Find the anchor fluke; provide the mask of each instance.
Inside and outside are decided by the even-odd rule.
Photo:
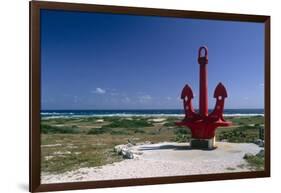
[[[186,84],[183,89],[181,95],[181,99],[185,99],[186,96],[189,100],[190,99],[194,98],[193,92],[191,88],[188,84]]]
[[[220,82],[216,87],[214,93],[214,98],[222,97],[223,98],[227,98],[227,93],[226,89],[222,83]]]
[[[185,119],[192,120],[198,119],[199,116],[196,114],[194,110],[192,105],[192,101],[193,97],[194,97],[193,92],[191,88],[188,84],[186,84],[183,89],[181,95],[181,99],[183,100],[183,104],[185,113]]]

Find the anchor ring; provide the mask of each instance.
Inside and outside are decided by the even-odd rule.
[[[201,46],[199,49],[198,55],[199,59],[201,57],[208,57],[208,48],[205,46]],[[204,56],[201,56],[202,52],[203,49],[204,51]]]
[[[198,63],[201,64],[207,64],[208,62],[208,50],[207,46],[201,46],[198,51]],[[202,50],[204,51],[204,55],[202,54]]]

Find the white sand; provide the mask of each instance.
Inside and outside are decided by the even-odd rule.
[[[41,145],[41,147],[55,147],[62,146],[62,144],[51,144],[47,145]]]
[[[104,119],[98,119],[97,118],[96,123],[103,123],[104,121]]]
[[[166,118],[155,118],[150,120],[150,121],[157,123],[161,122],[166,121]]]
[[[249,170],[246,166],[247,164],[243,158],[246,152],[247,153],[257,154],[262,148],[261,148],[254,144],[248,143],[237,143],[217,142],[218,149],[212,150],[198,150],[190,149],[188,143],[181,143],[163,142],[165,143],[153,144],[149,144],[133,146],[131,150],[142,155],[135,156],[135,159],[130,159],[100,167],[86,168],[82,168],[77,170],[55,175],[51,174],[43,173],[41,177],[41,181],[43,184],[50,183],[70,182],[81,181],[91,181],[117,179],[139,178],[168,176],[187,175],[199,174],[218,173],[232,172],[249,171]]]

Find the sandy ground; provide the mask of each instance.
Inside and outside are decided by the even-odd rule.
[[[166,142],[162,143],[132,146],[131,150],[137,154],[133,159],[128,159],[120,162],[107,165],[101,167],[83,168],[73,171],[67,172],[60,174],[51,174],[43,173],[41,177],[41,184],[52,183],[70,182],[81,181],[91,181],[117,179],[139,178],[168,176],[187,175],[199,174],[218,173],[233,172],[250,171],[246,166],[247,164],[243,158],[246,153],[256,154],[262,149],[258,146],[250,143],[236,143],[218,142],[215,144],[219,147],[214,150],[200,150],[190,149],[188,143],[179,143]]]

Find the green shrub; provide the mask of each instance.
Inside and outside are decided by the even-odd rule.
[[[186,134],[177,134],[175,137],[175,141],[178,142],[186,142],[190,140],[190,135]]]
[[[139,128],[135,128],[134,130],[133,128],[134,133],[145,133],[144,129]]]
[[[174,131],[175,137],[174,141],[179,142],[185,142],[189,141],[191,137],[190,132],[187,128],[178,128]]]
[[[252,155],[248,156],[244,156],[244,158],[248,163],[250,166],[251,167],[255,170],[264,170],[264,157],[256,155]]]
[[[91,128],[87,133],[87,134],[92,135],[96,135],[105,133],[110,131],[110,129],[101,127],[102,128]]]
[[[150,135],[157,135],[159,133],[155,131],[151,131],[147,133]]]
[[[171,127],[176,126],[175,122],[167,122],[162,125],[166,127]]]
[[[109,124],[104,127],[115,128],[135,128],[146,127],[153,126],[150,122],[146,122],[148,121],[142,119],[138,120],[132,120],[122,119],[118,119],[120,120],[116,120]]]
[[[54,126],[43,124],[41,124],[41,133],[46,134],[73,134],[80,133],[80,132],[79,128],[75,127],[60,127]]]
[[[122,130],[113,130],[109,133],[112,135],[128,135],[130,134],[126,131]]]
[[[242,126],[228,131],[224,131],[218,132],[218,136],[217,134],[218,140],[226,140],[230,142],[242,143],[246,143],[253,142],[257,139],[259,139],[259,129],[253,126]]]
[[[227,117],[227,120],[231,121],[234,125],[248,125],[249,123],[254,124],[263,124],[264,122],[264,117],[260,116],[255,116],[251,117]]]
[[[178,128],[173,132],[176,134],[187,134],[191,132],[186,128]]]

